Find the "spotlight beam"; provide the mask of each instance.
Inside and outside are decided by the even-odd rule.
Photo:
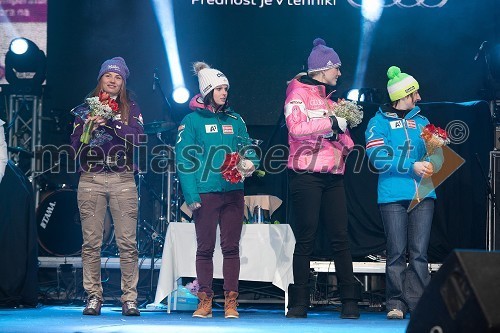
[[[175,92],[179,88],[185,88],[185,84],[178,50],[175,26],[175,21],[173,11],[173,5],[171,0],[152,0],[152,2],[156,18],[159,25],[163,40],[164,47],[167,55],[171,76],[172,85]],[[189,91],[188,93],[188,99],[189,97]]]
[[[359,51],[355,76],[354,87],[359,88],[364,86],[364,80],[368,61],[371,49],[375,27],[383,12],[383,0],[362,0],[361,10],[363,18],[362,25],[362,35],[360,40]]]

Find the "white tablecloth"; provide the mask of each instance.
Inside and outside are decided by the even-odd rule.
[[[285,303],[287,303],[287,289],[289,284],[293,282],[292,262],[295,240],[293,233],[289,225],[285,224],[278,225],[266,224],[244,224],[240,246],[241,265],[240,272],[240,280],[272,282],[272,284],[285,291]],[[158,283],[155,298],[153,305],[157,305],[168,296],[177,289],[177,280],[182,277],[196,277],[195,263],[196,245],[195,227],[193,223],[174,223],[169,224],[166,235]],[[214,256],[214,278],[222,278],[222,252],[221,254],[219,232],[217,232],[217,238]]]

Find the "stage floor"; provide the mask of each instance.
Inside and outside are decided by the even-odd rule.
[[[82,316],[83,306],[66,305],[62,306],[44,305],[34,309],[0,309],[0,323],[1,331],[7,333],[27,332],[76,333],[91,333],[102,332],[125,333],[140,332],[157,333],[178,332],[194,333],[198,332],[209,333],[240,332],[244,333],[255,332],[316,333],[322,332],[377,333],[388,333],[405,332],[410,319],[400,320],[387,320],[384,312],[372,312],[362,311],[360,320],[343,320],[339,318],[339,312],[337,307],[323,307],[311,310],[307,319],[286,319],[280,305],[241,305],[238,309],[240,313],[240,319],[235,320],[223,319],[224,312],[220,306],[214,307],[214,317],[207,319],[191,318],[192,311],[174,311],[168,315],[165,311],[150,311],[143,309],[140,317],[125,317],[121,315],[121,308],[111,304],[105,304],[102,310],[101,316]]]

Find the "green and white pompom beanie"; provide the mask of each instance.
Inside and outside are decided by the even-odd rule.
[[[387,86],[388,93],[391,100],[393,102],[405,97],[418,90],[419,88],[419,84],[412,76],[405,73],[402,73],[400,68],[396,66],[392,66],[387,70],[387,75],[389,79]]]

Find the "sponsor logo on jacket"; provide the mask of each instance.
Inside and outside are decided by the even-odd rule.
[[[218,133],[218,128],[216,124],[211,124],[213,125],[205,125],[206,134],[207,133]]]
[[[321,99],[313,98],[309,100],[309,105],[313,107],[324,106],[325,104],[325,102]]]

